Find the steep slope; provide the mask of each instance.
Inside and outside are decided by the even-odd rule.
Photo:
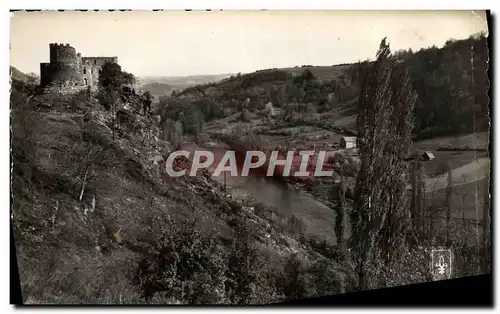
[[[101,108],[95,99],[83,93],[70,97],[49,94],[37,95],[29,101],[24,92],[14,89],[11,98],[13,110],[12,184],[13,200],[12,211],[16,245],[23,295],[26,303],[262,303],[339,292],[338,274],[343,272],[335,248],[303,237],[298,221],[284,221],[269,208],[251,199],[232,199],[219,192],[221,187],[205,173],[194,177],[172,178],[165,174],[163,162],[171,150],[170,144],[162,140],[161,130],[152,117],[134,114],[131,108],[138,104],[128,103],[119,105],[115,123],[111,112]],[[177,160],[174,167],[190,167],[187,160]]]
[[[27,75],[16,68],[12,66],[10,66],[10,71],[11,79],[23,82],[27,82],[28,80],[28,75]]]

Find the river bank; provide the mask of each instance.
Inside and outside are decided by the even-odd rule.
[[[335,242],[334,227],[336,214],[334,210],[320,201],[300,187],[295,187],[275,179],[253,175],[245,176],[231,176],[228,172],[225,177],[223,173],[218,176],[213,176],[212,179],[223,185],[226,183],[227,188],[227,192],[236,198],[253,198],[271,206],[277,210],[279,214],[289,218],[293,215],[303,221],[305,226],[305,233],[311,235],[330,241]],[[184,145],[183,149],[189,151],[191,158],[195,150],[207,150],[213,153],[216,159],[221,157],[229,147],[225,144],[202,146],[198,145],[193,142],[189,142]],[[238,172],[241,172],[241,163],[237,163],[239,167]],[[215,170],[216,165],[212,165],[211,171]]]

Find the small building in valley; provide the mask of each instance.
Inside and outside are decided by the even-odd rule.
[[[357,144],[357,137],[342,137],[340,140],[340,144],[341,148],[345,149],[356,148]]]
[[[421,160],[426,161],[430,161],[434,159],[435,157],[433,153],[429,151],[425,151],[421,156]]]

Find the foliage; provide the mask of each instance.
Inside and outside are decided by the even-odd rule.
[[[152,251],[140,261],[135,280],[140,284],[145,297],[149,299],[157,292],[161,291],[171,298],[183,303],[208,304],[224,303],[224,279],[225,267],[223,251],[213,234],[202,232],[203,228],[198,220],[188,219],[180,224],[168,219],[155,220],[152,227],[155,233],[155,239],[152,245]]]
[[[249,113],[247,109],[243,109],[241,112],[240,117],[241,122],[248,122],[250,121],[249,117]]]
[[[337,81],[334,80],[330,81],[321,81],[316,78],[310,69],[306,68],[300,75],[295,77],[289,85],[288,83],[286,90],[287,98],[289,102],[308,103],[312,103],[322,112],[327,111],[334,102],[329,95],[337,91],[338,87]]]
[[[108,110],[114,107],[120,96],[120,87],[125,84],[135,84],[135,78],[132,74],[122,71],[121,66],[118,64],[111,62],[106,62],[102,67],[99,76],[99,92],[97,97],[100,103]]]
[[[449,40],[443,48],[431,47],[414,52],[410,49],[397,52],[394,57],[398,60],[397,62],[405,65],[411,78],[411,83],[418,96],[414,111],[415,123],[414,134],[421,138],[486,131],[489,127],[488,96],[489,85],[487,73],[489,53],[485,34],[476,34],[464,40]],[[346,71],[358,92],[361,87],[361,81],[369,68],[370,62],[366,61],[355,64]]]
[[[203,126],[205,122],[204,116],[202,112],[200,110],[194,109],[192,110],[187,110],[185,115],[184,126],[184,131],[188,134],[192,134],[197,135],[203,132]]]
[[[163,123],[162,128],[163,135],[162,138],[167,141],[170,142],[175,149],[180,149],[183,143],[183,127],[181,122],[170,119],[166,119]]]
[[[352,235],[352,243],[361,288],[365,289],[369,288],[374,276],[373,270],[375,258],[381,254],[385,257],[391,247],[398,247],[397,240],[404,239],[404,228],[407,224],[407,203],[405,191],[406,183],[401,174],[407,173],[407,164],[405,159],[411,147],[411,132],[413,126],[411,116],[416,99],[406,70],[397,66],[387,43],[383,38],[376,59],[363,79],[359,102],[358,126],[360,138],[359,150],[361,157],[361,167],[357,180],[355,201],[351,219],[352,229],[357,231]]]
[[[120,65],[112,62],[106,62],[102,67],[99,76],[99,86],[105,89],[110,90],[119,90],[120,86],[124,84],[131,85],[135,83],[135,78],[133,74],[123,71]]]
[[[205,121],[208,122],[224,117],[224,113],[220,105],[216,102],[210,99],[206,98],[202,98],[193,102],[193,106],[203,115]]]
[[[488,80],[487,76],[488,58],[488,51],[486,37],[480,34],[461,41],[448,41],[442,49],[432,48],[418,51],[413,56],[409,53],[403,60],[407,63],[412,81],[419,96],[415,111],[417,129],[422,132],[422,136],[431,136],[456,133],[470,133],[487,130],[488,126]]]
[[[285,121],[312,121],[315,117],[315,107],[310,103],[289,103],[285,109],[284,117],[283,117]]]
[[[110,110],[117,101],[118,101],[119,97],[119,93],[115,90],[111,90],[101,89],[98,94],[97,98],[99,102],[105,109]]]
[[[269,97],[272,104],[276,107],[282,107],[285,105],[286,99],[286,87],[283,85],[277,86],[275,85],[274,84],[270,90]]]
[[[202,133],[204,124],[213,120],[224,117],[224,113],[220,105],[213,101],[207,98],[204,98],[193,101],[182,99],[164,96],[159,99],[158,112],[161,116],[162,120],[169,119],[178,120],[182,122],[183,126],[183,131],[187,134],[191,134],[196,135]]]

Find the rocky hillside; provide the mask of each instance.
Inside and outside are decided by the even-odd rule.
[[[157,117],[135,113],[134,107],[141,106],[133,98],[119,103],[115,113],[100,106],[96,98],[83,92],[72,96],[52,94],[34,94],[14,88],[11,97],[13,124],[12,160],[14,165],[12,175],[12,216],[23,296],[26,303],[264,303],[340,292],[348,282],[338,279],[346,272],[335,247],[318,239],[303,236],[301,221],[295,218],[284,219],[271,208],[252,199],[235,199],[221,192],[221,188],[206,172],[194,177],[172,178],[165,173],[164,161],[173,147],[165,139]],[[176,160],[175,168],[189,167],[189,160]]]
[[[10,66],[10,71],[11,79],[23,82],[27,82],[29,77],[27,75],[16,68],[12,66]]]

